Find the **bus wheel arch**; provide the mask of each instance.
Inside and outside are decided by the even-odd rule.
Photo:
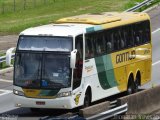
[[[89,107],[91,105],[92,97],[92,93],[91,88],[92,87],[88,86],[85,93],[83,107],[86,108],[84,107]]]

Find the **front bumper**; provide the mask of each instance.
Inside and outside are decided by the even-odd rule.
[[[24,96],[22,96],[14,95],[14,100],[15,106],[20,107],[35,108],[46,108],[61,109],[71,109],[75,107],[76,107],[73,101],[72,96],[58,98],[52,99],[42,99],[32,98],[28,98]],[[41,105],[39,105],[35,102],[45,102],[45,104]]]

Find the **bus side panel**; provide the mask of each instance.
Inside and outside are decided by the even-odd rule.
[[[120,91],[124,91],[127,90],[128,79],[130,74],[133,73],[134,77],[134,81],[136,78],[137,72],[140,71],[141,77],[141,83],[142,85],[151,80],[151,48],[150,44],[147,44],[136,47],[118,52],[113,53],[111,54],[112,58],[113,65],[114,69],[113,67],[115,73],[115,77],[119,85],[119,89]]]
[[[92,101],[95,101],[112,95],[116,94],[120,92],[118,88],[117,87],[117,82],[113,79],[115,79],[114,74],[114,73],[113,69],[110,69],[106,70],[108,64],[107,63],[111,62],[111,57],[109,58],[110,60],[106,60],[108,59],[106,55],[104,56],[98,57],[94,59],[95,58],[87,60],[86,61],[84,67],[84,85],[89,85],[91,86],[92,96]]]
[[[145,74],[146,77],[144,82],[142,79],[141,84],[142,85],[151,80],[151,73],[152,69],[151,71],[152,67],[152,63],[151,59],[149,59],[145,61],[145,69],[146,67],[145,71],[146,75]]]
[[[100,85],[97,74],[97,69],[95,63],[95,59],[93,58],[91,59],[89,59],[85,60],[84,66],[83,69],[83,77],[82,86],[84,86],[83,89],[84,87],[83,92],[84,95],[86,91],[84,91],[88,88],[85,88],[89,86],[91,87],[92,101],[94,101],[101,98],[102,94],[101,96],[101,92],[98,86],[100,86]],[[83,97],[82,99],[84,99]]]
[[[152,60],[151,46],[150,44],[146,44],[138,47],[136,47],[136,64],[137,62],[136,66],[137,65],[136,67],[140,70],[141,76],[141,85],[142,85],[150,81],[151,79],[151,72],[152,66],[152,62],[151,58]],[[136,78],[136,75],[135,76]]]
[[[118,88],[121,92],[126,91],[127,89],[129,74],[132,72],[134,72],[135,74],[136,70],[136,65],[134,61],[135,59],[135,48],[130,48],[132,49],[128,49],[117,52],[111,54],[112,58],[113,66],[115,67],[113,67],[115,75],[115,77],[119,85]]]
[[[122,67],[118,67],[114,69],[115,75],[116,78],[119,86],[118,87],[119,90],[122,91],[126,91],[127,89],[127,81],[128,83],[127,78],[127,72],[126,74],[127,70],[126,72],[126,66],[120,66]]]

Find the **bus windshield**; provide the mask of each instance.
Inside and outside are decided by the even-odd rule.
[[[71,37],[65,37],[45,36],[20,36],[19,39],[16,52],[15,61],[14,83],[18,86],[24,87],[35,88],[47,88],[51,89],[58,88],[62,88],[71,87],[71,80],[70,57],[70,53],[72,50],[72,43],[73,38]]]
[[[71,83],[71,76],[70,61],[69,54],[61,55],[62,54],[46,53],[41,53],[23,52],[19,52],[16,54],[15,69],[15,84],[22,87],[37,88],[47,88],[51,89],[58,88],[63,88],[70,87]]]

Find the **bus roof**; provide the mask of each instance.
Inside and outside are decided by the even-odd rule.
[[[52,24],[46,25],[41,26],[27,29],[20,34],[21,35],[29,35],[54,36],[75,36],[80,34],[89,32],[94,31],[110,28],[122,25],[129,24],[136,22],[142,21],[144,20],[148,20],[149,18],[148,14],[144,13],[134,12],[104,12],[106,13],[96,14],[87,14],[76,16],[64,18],[60,19],[56,21],[56,24]]]
[[[85,24],[100,25],[109,23],[113,22],[124,21],[133,21],[133,20],[135,21],[143,19],[149,18],[147,14],[146,13],[134,12],[120,12],[122,13],[118,12],[103,12],[105,13],[93,14],[87,14],[81,15],[70,17],[60,19],[55,22],[60,23],[81,23]]]
[[[59,24],[53,24],[45,25],[37,27],[35,27],[27,29],[20,33],[20,35],[25,35],[36,36],[40,35],[38,36],[75,36],[81,34],[85,32],[86,28],[91,27],[93,27],[93,25],[85,24],[80,24],[66,23],[63,23]]]

